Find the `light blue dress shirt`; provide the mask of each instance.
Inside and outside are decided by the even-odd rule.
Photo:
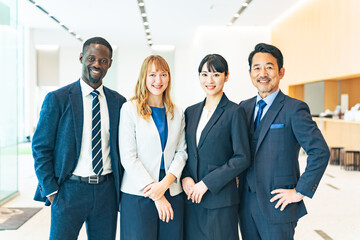
[[[268,96],[263,99],[261,97],[258,93],[257,96],[256,103],[255,107],[254,112],[255,113],[257,113],[259,107],[258,105],[258,101],[260,101],[262,99],[267,104],[264,108],[262,113],[260,121],[263,117],[264,117],[270,107],[278,94],[280,90],[279,88],[274,92],[272,93]],[[255,122],[256,115],[257,114],[254,114],[254,116],[253,118]]]

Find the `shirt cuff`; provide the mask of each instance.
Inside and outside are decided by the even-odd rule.
[[[299,196],[305,197],[305,195],[300,192],[296,191],[296,194],[301,195]]]
[[[56,191],[50,194],[49,194],[46,196],[47,198],[53,195],[58,193],[58,190],[56,190]]]

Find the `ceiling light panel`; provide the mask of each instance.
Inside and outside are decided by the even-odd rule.
[[[144,0],[138,0],[138,4],[142,19],[144,27],[146,39],[147,44],[151,47],[153,43],[151,39],[151,32],[149,27],[149,23],[147,18],[147,14],[145,10],[145,5]]]
[[[232,26],[236,20],[240,17],[241,13],[245,10],[252,1],[253,0],[245,0],[241,5],[240,9],[235,13],[230,21],[231,22],[228,22],[227,26]]]
[[[37,3],[33,0],[27,0],[31,3],[45,14],[47,15],[61,27],[77,39],[82,42],[83,42],[83,40],[80,35],[76,34],[73,30],[70,29],[62,22],[52,14],[50,13]]]

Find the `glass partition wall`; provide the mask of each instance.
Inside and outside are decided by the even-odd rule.
[[[0,203],[17,193],[18,189],[18,89],[19,85],[18,80],[18,55],[17,40],[18,36],[17,25],[17,0],[0,0],[0,87],[0,145]]]

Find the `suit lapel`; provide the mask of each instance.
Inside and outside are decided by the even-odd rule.
[[[191,147],[193,148],[193,152],[197,153],[196,135],[197,129],[200,119],[204,104],[205,104],[205,99],[203,102],[198,104],[194,110],[193,110],[194,112],[190,121],[190,123],[185,123],[188,124],[192,124],[190,125],[189,126],[189,130],[192,134],[191,139]],[[190,147],[189,145],[188,147]]]
[[[82,139],[83,123],[83,117],[84,119],[83,112],[83,105],[82,94],[80,85],[80,81],[79,79],[69,91],[69,96],[71,104],[74,121],[75,129],[76,146],[77,154],[77,159],[79,158]]]
[[[249,129],[249,132],[251,135],[252,136],[254,132],[254,111],[256,103],[256,97],[250,99],[247,105],[242,105],[244,108],[246,113],[247,119],[247,125]]]
[[[103,85],[103,89],[107,104],[108,108],[109,116],[109,130],[113,129],[113,127],[112,125],[114,121],[113,121],[112,117],[115,116],[113,112],[114,108],[114,104],[113,99],[115,98],[111,97],[111,92],[104,86]]]
[[[117,132],[113,132],[117,129],[116,123],[117,125],[116,117],[120,114],[114,111],[117,111],[116,104],[118,103],[114,100],[118,99],[116,97],[112,96],[112,92],[107,88],[104,86],[103,85],[103,89],[107,104],[108,108],[109,120],[109,128],[110,136],[109,143],[111,143],[115,133],[116,136],[117,134]],[[112,151],[111,147],[110,150],[111,151]]]
[[[283,106],[284,95],[280,90],[274,101],[270,107],[266,114],[263,118],[264,122],[263,122],[261,127],[259,136],[256,148],[256,152],[257,151],[263,140],[271,125],[282,108]]]
[[[224,109],[223,109],[227,104],[229,101],[225,94],[226,93],[224,93],[215,111],[206,125],[201,134],[198,147],[200,149],[206,138],[209,132],[213,126],[217,121],[224,111]]]

